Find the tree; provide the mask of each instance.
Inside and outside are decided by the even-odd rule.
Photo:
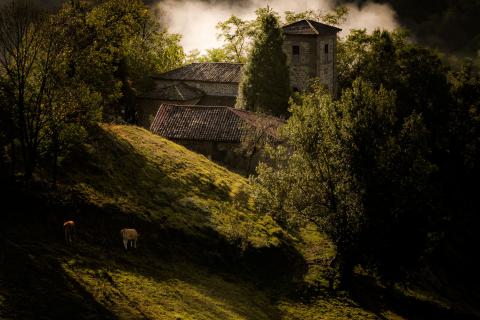
[[[17,162],[22,164],[25,178],[30,179],[40,160],[51,159],[53,178],[55,183],[58,160],[72,145],[81,141],[88,127],[103,118],[110,121],[121,120],[135,122],[134,97],[137,92],[147,90],[150,83],[148,75],[152,72],[162,72],[181,64],[184,58],[178,35],[170,35],[148,8],[140,1],[113,0],[94,2],[77,0],[67,2],[59,12],[51,15],[36,9],[30,5],[16,0],[3,7],[0,13],[0,111],[2,117],[0,135],[1,158],[10,161],[14,169]],[[17,148],[21,151],[17,158]]]
[[[279,128],[283,123],[276,118],[265,116],[258,117],[253,123],[245,124],[242,137],[240,142],[240,146],[234,151],[247,160],[246,174],[249,175],[254,173],[255,168],[254,164],[258,163],[259,160],[264,160],[264,152],[266,144],[279,144],[277,132]]]
[[[68,64],[70,78],[78,79],[88,85],[91,92],[100,94],[104,118],[108,121],[135,121],[134,96],[151,88],[152,84],[149,74],[157,72],[161,73],[174,68],[182,63],[185,57],[183,50],[179,44],[180,36],[168,34],[165,27],[159,24],[158,19],[142,1],[109,0],[100,2],[72,1],[64,5],[58,15],[63,24],[61,31],[71,53]]]
[[[11,148],[14,140],[12,135],[13,125],[11,121],[9,106],[8,102],[3,90],[0,90],[0,181],[7,178],[9,176],[13,176],[13,172],[8,168],[8,159],[7,159],[9,155],[8,148]],[[14,160],[10,158],[11,166],[13,167]],[[4,86],[0,84],[0,88]]]
[[[93,97],[88,90],[82,90],[85,86],[81,79],[69,79],[69,58],[71,53],[62,32],[64,24],[60,17],[46,14],[24,3],[12,2],[1,11],[0,18],[0,85],[3,92],[0,107],[4,116],[1,123],[6,125],[4,132],[10,144],[9,153],[13,168],[15,169],[17,143],[19,144],[24,176],[29,180],[41,159],[49,154],[53,155],[54,173],[62,146],[81,136],[81,129],[100,119],[99,103],[94,103]],[[67,128],[73,126],[77,128],[66,135]]]
[[[424,202],[428,179],[435,168],[427,159],[429,149],[426,143],[426,132],[420,115],[414,114],[404,119],[396,117],[396,97],[394,92],[381,88],[377,90],[362,79],[357,79],[350,89],[345,90],[339,101],[333,101],[329,95],[318,88],[311,93],[303,93],[291,107],[292,113],[283,132],[287,145],[271,149],[272,165],[261,164],[257,169],[258,175],[255,181],[257,204],[260,211],[273,215],[283,225],[291,228],[306,222],[312,222],[329,237],[336,247],[334,264],[340,275],[341,285],[347,285],[355,265],[361,264],[386,279],[403,276],[405,270],[415,264],[423,251],[427,235],[428,207]],[[402,236],[407,225],[411,239]],[[410,240],[414,247],[402,248]]]
[[[218,23],[216,27],[220,31],[218,34],[218,38],[224,40],[225,44],[222,49],[225,53],[225,61],[240,63],[245,63],[247,54],[251,40],[255,33],[256,25],[255,21],[243,20],[233,15],[225,21]]]
[[[30,7],[26,4],[20,4],[13,2],[4,7],[0,13],[0,83],[4,92],[3,105],[2,109],[9,120],[8,124],[10,128],[7,134],[12,144],[11,153],[15,152],[14,138],[19,140],[26,180],[30,179],[38,162],[40,145],[46,140],[45,129],[45,120],[52,106],[52,102],[49,98],[49,93],[55,85],[53,81],[53,75],[61,57],[62,43],[54,36],[49,34],[51,22],[48,16],[36,9]]]
[[[233,15],[231,17],[224,21],[218,23],[216,27],[219,31],[217,34],[217,38],[223,41],[224,45],[219,48],[208,49],[205,54],[201,55],[200,51],[196,50],[192,50],[186,57],[186,63],[201,62],[220,62],[245,63],[247,57],[247,53],[250,47],[251,40],[256,30],[256,21],[243,20]]]
[[[288,112],[288,100],[290,96],[290,90],[289,71],[285,54],[282,47],[283,43],[283,35],[276,15],[268,9],[264,10],[257,10],[258,20],[260,26],[259,31],[256,35],[253,44],[248,60],[244,68],[244,73],[242,81],[239,88],[239,95],[237,99],[237,106],[244,109],[258,112],[262,112],[278,116],[286,116]]]
[[[330,25],[339,25],[345,22],[348,14],[348,8],[342,5],[337,7],[333,10],[329,12],[325,12],[321,10],[308,10],[301,12],[285,11],[285,20],[287,24],[296,22],[300,20],[307,19],[316,21],[320,21]]]
[[[478,132],[475,128],[475,113],[478,108],[473,100],[478,99],[478,84],[473,63],[469,63],[463,70],[449,73],[449,68],[433,50],[407,42],[407,33],[378,31],[368,34],[364,31],[354,31],[339,45],[338,66],[340,88],[349,88],[356,77],[361,76],[367,79],[377,88],[383,86],[397,91],[397,117],[404,118],[413,113],[421,114],[428,134],[428,143],[431,148],[429,160],[437,166],[438,170],[433,179],[432,183],[435,187],[430,197],[436,216],[432,223],[438,226],[434,238],[440,238],[448,228],[443,221],[456,221],[463,213],[459,204],[470,202],[468,195],[479,190],[470,179],[475,176],[469,159]],[[469,212],[476,206],[471,205]]]

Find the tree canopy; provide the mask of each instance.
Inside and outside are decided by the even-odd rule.
[[[239,95],[237,99],[237,106],[244,109],[253,111],[266,113],[278,116],[285,116],[288,112],[288,102],[290,95],[290,84],[289,69],[287,63],[287,59],[282,47],[283,43],[283,35],[277,16],[269,10],[257,11],[260,28],[255,37],[253,43],[247,62],[245,66],[242,80],[239,89]]]
[[[480,145],[478,116],[480,92],[479,74],[468,61],[460,71],[451,71],[432,50],[410,43],[404,33],[354,31],[339,47],[339,81],[342,95],[336,101],[317,87],[294,98],[291,103],[292,114],[283,132],[286,145],[270,149],[271,161],[259,166],[256,180],[257,200],[259,210],[275,217],[286,226],[294,228],[307,222],[313,222],[330,237],[337,248],[337,255],[333,263],[343,280],[347,282],[355,265],[360,265],[386,281],[399,280],[411,275],[430,252],[435,251],[446,241],[458,241],[459,228],[467,229],[479,225],[474,194],[480,191],[474,182],[479,178],[480,168],[472,159],[479,156]],[[466,254],[472,248],[469,244],[455,249]],[[477,236],[470,234],[471,243],[476,243]]]
[[[43,11],[26,2],[14,1],[3,6],[0,11],[0,112],[2,116],[0,134],[2,163],[10,163],[13,173],[21,164],[25,177],[30,178],[39,162],[48,159],[52,160],[54,177],[59,157],[70,145],[80,142],[88,127],[102,120],[135,122],[134,94],[147,90],[150,84],[149,74],[168,70],[182,63],[184,57],[183,50],[179,44],[179,36],[169,34],[150,10],[141,1],[110,0],[100,2],[80,1],[69,1],[56,13]]]

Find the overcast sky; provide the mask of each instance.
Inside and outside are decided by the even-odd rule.
[[[156,4],[165,12],[170,32],[183,34],[182,44],[186,52],[197,48],[202,52],[209,48],[217,47],[221,45],[216,35],[218,31],[214,28],[218,22],[225,20],[233,14],[243,18],[250,19],[254,18],[256,9],[268,5],[277,12],[294,11],[298,12],[310,9],[316,10],[320,9],[328,11],[334,7],[333,0],[252,0],[238,1],[224,0],[210,1],[188,0],[163,0]],[[351,28],[365,28],[370,31],[379,28],[391,30],[398,26],[395,13],[391,7],[385,4],[376,4],[370,2],[361,7],[351,4],[347,5],[350,13],[344,25],[340,26],[343,30],[341,35],[346,35]]]

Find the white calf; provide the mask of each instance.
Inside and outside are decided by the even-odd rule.
[[[128,249],[128,245],[130,242],[130,247],[132,247],[136,248],[136,244],[139,236],[139,234],[135,229],[131,229],[125,228],[120,231],[121,237],[122,235],[123,243],[126,251]]]

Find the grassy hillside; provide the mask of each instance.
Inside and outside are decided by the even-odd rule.
[[[41,182],[30,191],[5,188],[0,235],[0,319],[270,319],[432,319],[449,319],[449,313],[440,305],[405,296],[400,298],[390,297],[365,279],[358,281],[359,299],[344,294],[333,295],[325,290],[324,268],[334,250],[318,231],[308,227],[296,239],[283,231],[271,218],[255,215],[247,180],[184,148],[137,127],[104,125],[95,130],[86,144],[78,148],[62,165],[62,179],[57,191],[48,190]],[[139,249],[124,253],[119,233],[122,227],[133,227],[140,231]],[[77,234],[73,247],[64,245],[62,225],[65,218],[77,221]],[[407,306],[415,306],[414,313]]]
[[[203,157],[167,140],[154,135],[143,129],[131,126],[105,126],[95,133],[95,138],[65,166],[69,169],[66,173],[67,179],[63,182],[72,187],[73,192],[85,202],[94,206],[128,216],[131,222],[137,221],[154,225],[160,221],[166,221],[159,226],[179,230],[189,235],[199,237],[210,236],[210,232],[204,233],[205,229],[209,229],[228,239],[241,239],[256,247],[278,245],[282,231],[269,217],[258,217],[252,213],[247,182],[241,176],[234,174]]]

